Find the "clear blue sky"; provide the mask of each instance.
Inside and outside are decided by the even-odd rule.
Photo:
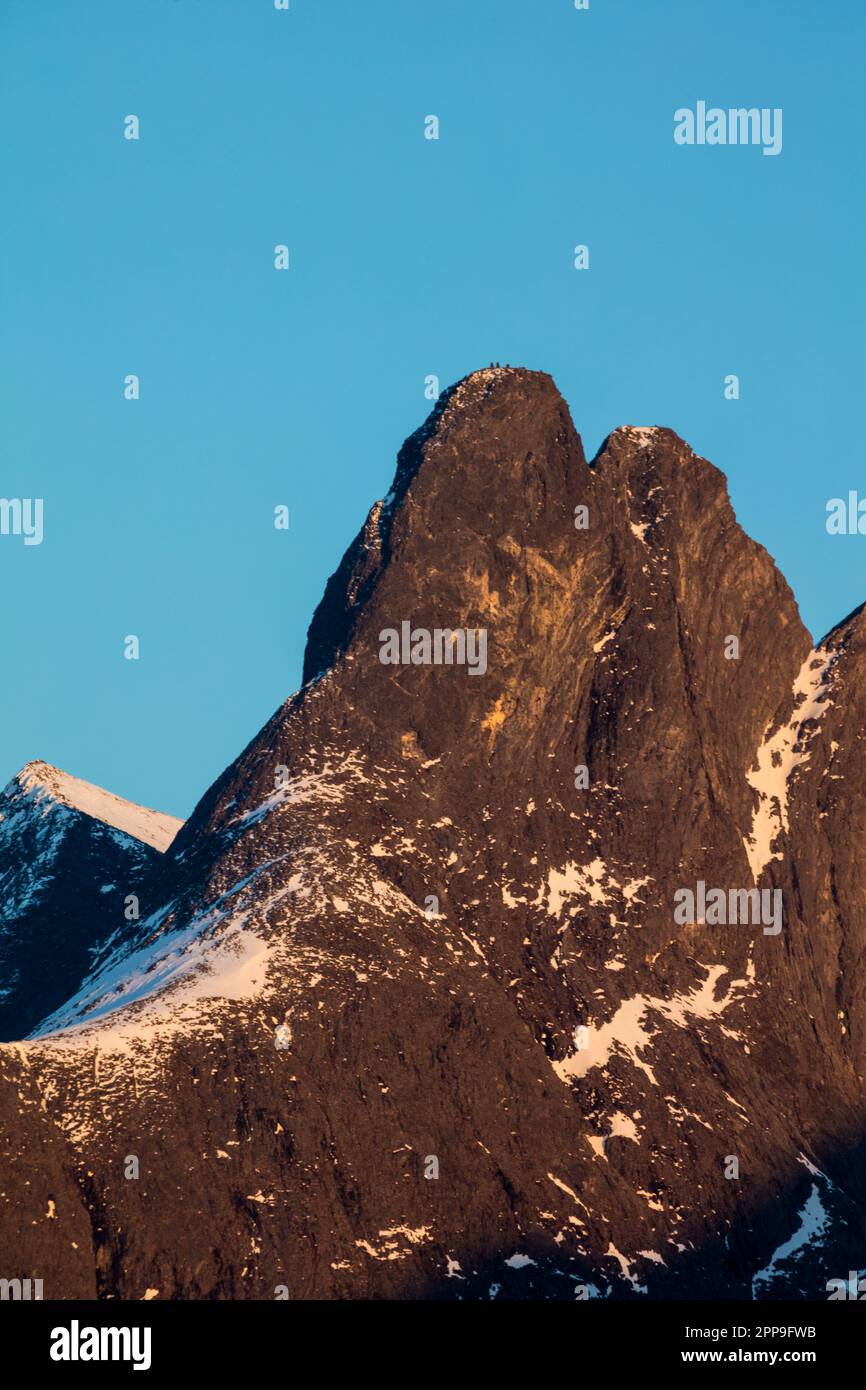
[[[589,454],[617,424],[668,424],[726,471],[739,520],[779,561],[816,636],[866,597],[866,538],[826,535],[826,500],[866,486],[863,458],[864,3],[853,0],[594,0],[586,13],[561,0],[293,0],[287,14],[267,0],[2,0],[3,84],[0,92],[2,496],[45,498],[45,541],[38,547],[0,536],[2,679],[0,783],[37,756],[122,794],[181,816],[299,682],[306,627],[324,584],[373,501],[388,489],[399,443],[426,416],[425,375],[447,384],[491,360],[549,370],[563,391]],[[783,108],[784,151],[772,159],[756,148],[679,148],[673,141],[673,111],[697,103]],[[574,244],[590,245],[590,271],[572,269]],[[274,244],[290,245],[291,270],[273,270]],[[741,400],[723,399],[725,374],[741,376]],[[126,374],[140,374],[141,400],[123,400]],[[290,506],[290,531],[273,529],[273,506]],[[141,117],[140,141],[123,139],[125,115]],[[140,637],[141,660],[124,660],[123,637]],[[424,140],[425,115],[441,120],[440,141]]]

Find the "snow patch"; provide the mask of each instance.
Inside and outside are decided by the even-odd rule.
[[[751,834],[743,840],[755,884],[769,861],[783,858],[782,851],[772,848],[780,835],[788,830],[788,800],[789,780],[797,768],[810,758],[809,744],[814,733],[812,722],[820,719],[830,700],[829,679],[838,654],[819,648],[811,652],[802,666],[793,686],[795,707],[790,722],[772,733],[767,729],[756,755],[755,764],[746,774],[748,783],[758,795],[758,804],[753,813]]]
[[[829,1218],[823,1207],[817,1183],[813,1183],[809,1196],[798,1214],[799,1225],[790,1238],[775,1251],[768,1265],[754,1275],[752,1282],[752,1298],[758,1298],[758,1284],[770,1284],[779,1274],[778,1266],[783,1262],[798,1257],[814,1243],[821,1241],[827,1229]]]
[[[592,1069],[605,1066],[614,1052],[623,1053],[646,1075],[652,1084],[658,1084],[653,1069],[641,1055],[652,1043],[658,1030],[648,1025],[647,1016],[655,1012],[676,1026],[686,1029],[692,1019],[706,1021],[719,1016],[732,1004],[739,1000],[743,989],[748,988],[748,980],[732,981],[723,995],[716,999],[716,987],[721,977],[729,972],[724,965],[701,966],[706,972],[705,980],[688,994],[676,994],[669,1000],[638,995],[622,1002],[608,1023],[588,1027],[589,1045],[552,1064],[553,1069],[564,1083],[585,1075]]]

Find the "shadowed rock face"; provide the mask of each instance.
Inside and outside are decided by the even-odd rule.
[[[602,1296],[826,1298],[826,1281],[864,1264],[864,907],[858,881],[864,627],[857,613],[813,652],[790,591],[768,555],[739,529],[720,473],[667,429],[617,429],[588,464],[566,406],[546,374],[491,368],[454,386],[400,453],[393,492],[373,508],[312,617],[302,690],[289,700],[213,787],[141,885],[143,917],[103,950],[94,976],[25,1043],[0,1050],[0,1119],[11,1177],[0,1213],[0,1240],[50,1297],[272,1298],[282,1285],[292,1298]],[[383,632],[416,629],[486,632],[485,674],[458,664],[382,664]],[[676,894],[701,882],[709,889],[780,892],[784,922],[675,921]]]
[[[106,942],[126,928],[125,905],[179,828],[179,821],[133,804],[67,774],[41,761],[28,764],[0,794],[0,1039],[20,1039],[78,989]]]

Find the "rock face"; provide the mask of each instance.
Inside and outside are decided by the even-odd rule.
[[[813,650],[789,589],[768,555],[738,527],[721,474],[668,429],[619,428],[588,464],[564,402],[546,374],[491,368],[452,387],[400,453],[393,490],[371,511],[311,620],[303,686],[211,789],[141,882],[142,918],[113,937],[90,972],[26,1041],[0,1048],[0,1140],[5,1146],[0,1245],[19,1260],[4,1276],[42,1277],[46,1297],[187,1298],[827,1297],[827,1281],[862,1265],[866,1234],[863,1151],[866,909],[857,873],[866,807],[860,786],[866,629],[858,612]]]
[[[78,989],[108,939],[125,928],[125,898],[136,893],[145,874],[174,836],[182,822],[133,804],[38,760],[27,765],[0,794],[0,1039],[20,1039]]]

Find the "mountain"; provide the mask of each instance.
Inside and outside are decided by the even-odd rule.
[[[814,649],[783,576],[736,522],[722,474],[667,428],[621,427],[588,463],[564,401],[545,373],[489,368],[452,386],[400,452],[392,491],[373,508],[329,584],[310,625],[302,686],[213,785],[141,882],[147,913],[106,942],[90,972],[25,1040],[0,1048],[0,1135],[11,1180],[0,1213],[0,1239],[50,1297],[187,1298],[827,1297],[827,1280],[848,1277],[864,1250],[864,908],[859,880],[866,618],[856,612]]]
[[[24,1035],[79,987],[105,942],[126,925],[127,896],[137,894],[144,876],[174,837],[182,822],[136,805],[40,761],[30,762],[0,793],[0,1038],[13,1039]]]

